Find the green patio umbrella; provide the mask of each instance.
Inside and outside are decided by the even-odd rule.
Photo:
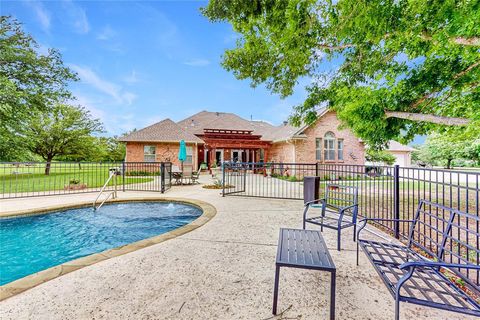
[[[180,146],[178,156],[178,158],[181,163],[182,167],[182,173],[183,171],[183,162],[186,160],[187,156],[186,144],[184,140],[182,139],[180,142]]]

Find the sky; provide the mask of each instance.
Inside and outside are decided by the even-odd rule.
[[[240,81],[220,66],[221,57],[225,49],[234,47],[237,36],[227,23],[211,23],[198,11],[207,1],[10,1],[1,0],[0,15],[12,15],[24,25],[24,30],[33,36],[40,46],[39,52],[47,52],[47,47],[60,50],[65,64],[78,74],[80,81],[71,84],[70,88],[78,103],[90,110],[94,117],[101,119],[105,128],[105,135],[118,135],[134,128],[138,129],[167,118],[177,121],[203,110],[233,112],[247,119],[264,120],[276,125],[287,119],[294,105],[301,103],[305,99],[304,83],[299,85],[294,95],[283,100],[277,95],[272,94],[264,87],[251,88],[248,80]]]

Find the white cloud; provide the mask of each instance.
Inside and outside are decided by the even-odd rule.
[[[121,86],[103,79],[94,72],[94,71],[87,67],[83,67],[73,64],[68,65],[76,72],[77,72],[81,80],[90,85],[99,91],[112,97],[118,104],[122,104],[131,105],[137,96],[133,93],[123,90]]]
[[[36,18],[40,24],[43,31],[48,32],[49,32],[51,24],[51,16],[50,14],[45,8],[41,2],[40,2],[29,1],[25,3],[35,12]]]
[[[72,102],[75,104],[78,104],[84,107],[88,110],[90,111],[91,115],[95,118],[101,119],[104,123],[106,119],[106,112],[94,106],[94,101],[93,103],[90,99],[83,95],[77,92],[73,92],[74,95],[76,99]]]
[[[200,67],[206,66],[210,64],[210,61],[206,59],[190,59],[192,60],[185,61],[184,64],[187,65],[191,66]]]
[[[117,33],[108,25],[107,25],[98,33],[96,39],[104,41],[109,40],[114,37],[115,37]]]
[[[63,6],[66,17],[65,21],[68,21],[77,33],[84,34],[88,33],[90,31],[90,27],[86,12],[84,9],[74,3],[70,0],[63,1]]]
[[[136,71],[137,70],[132,70],[131,73],[126,76],[122,78],[123,81],[129,84],[131,84],[138,83],[140,80]]]

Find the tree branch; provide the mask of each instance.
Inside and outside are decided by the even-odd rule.
[[[449,38],[449,42],[460,45],[469,46],[480,46],[480,37],[464,37],[458,36],[460,37],[455,37]],[[432,36],[424,32],[421,36],[423,40],[431,41],[433,39]]]
[[[467,46],[480,46],[480,38],[478,37],[464,38],[466,37],[458,37],[450,39],[450,41],[456,44]]]
[[[463,76],[467,73],[471,71],[473,69],[479,66],[480,66],[480,60],[474,63],[464,70],[458,73],[453,76],[453,79],[456,80]],[[410,107],[414,109],[424,102],[426,100],[435,94],[436,93],[428,93],[423,96],[411,104]]]
[[[335,45],[323,44],[319,44],[318,47],[322,49],[338,50],[347,49],[345,48],[355,47],[355,45],[353,44]]]
[[[448,40],[452,43],[465,46],[480,46],[480,37],[453,37]],[[348,48],[355,47],[358,45],[352,44],[334,45],[323,43],[322,43],[318,45],[318,48],[322,49],[337,50],[342,50]],[[433,38],[429,35],[425,33],[421,35],[422,40],[431,41]],[[387,34],[384,38],[384,39],[388,38],[391,34]]]
[[[480,60],[475,63],[471,65],[466,69],[463,71],[459,73],[454,76],[454,79],[457,79],[461,77],[470,71],[474,68],[480,65]]]
[[[385,111],[386,118],[398,118],[415,121],[422,122],[427,122],[451,126],[462,126],[470,124],[470,120],[465,118],[439,116],[431,114],[426,114],[406,112],[394,111]]]

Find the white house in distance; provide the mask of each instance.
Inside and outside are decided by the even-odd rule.
[[[412,163],[411,162],[411,156],[412,152],[417,150],[409,146],[401,144],[398,142],[391,140],[389,144],[389,148],[386,151],[395,156],[396,159],[394,164],[403,167],[410,167]]]

